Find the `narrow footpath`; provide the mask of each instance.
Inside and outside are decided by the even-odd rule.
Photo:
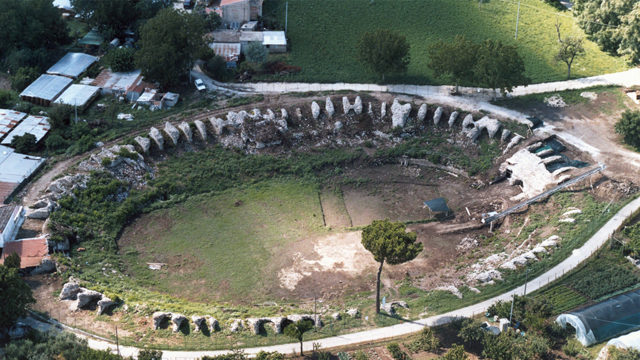
[[[519,295],[523,294],[525,286],[524,284],[513,290],[479,303],[443,314],[395,325],[305,342],[304,349],[312,349],[313,343],[319,343],[322,349],[327,349],[367,342],[376,341],[409,334],[419,331],[425,326],[433,326],[445,324],[457,318],[468,317],[484,313],[488,307],[500,300],[505,301],[510,299],[515,294]],[[569,257],[542,275],[530,281],[526,285],[528,292],[532,292],[541,288],[562,276],[590,257],[602,246],[606,243],[617,228],[640,208],[640,198],[636,198],[620,210],[580,248],[573,251]],[[170,360],[177,360],[198,359],[204,356],[214,356],[229,352],[228,350],[210,351],[168,351],[163,351],[163,359]],[[88,336],[84,333],[65,326],[66,330],[72,331],[80,337],[86,338],[90,347],[95,349],[116,351],[116,344],[97,338]],[[276,351],[286,354],[294,353],[300,346],[296,343],[250,348],[244,350],[249,355],[254,355],[260,351]],[[33,318],[29,318],[29,324],[42,330],[60,330],[60,325],[46,324]],[[136,356],[139,350],[135,347],[119,346],[120,354],[124,356]]]

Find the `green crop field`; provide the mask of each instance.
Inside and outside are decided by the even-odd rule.
[[[517,1],[507,0],[491,0],[483,3],[473,0],[267,0],[264,5],[264,16],[284,26],[285,2],[289,2],[287,35],[290,45],[290,53],[284,58],[290,63],[301,67],[302,71],[295,75],[271,78],[280,81],[335,82],[377,82],[378,78],[364,69],[356,60],[356,45],[362,33],[377,29],[391,29],[406,36],[411,46],[411,61],[407,74],[387,77],[389,83],[437,84],[441,83],[428,68],[428,45],[440,39],[448,40],[461,33],[477,43],[486,39],[494,39],[517,45],[520,53],[524,59],[527,73],[534,83],[566,79],[566,65],[553,61],[553,55],[557,47],[556,18],[560,22],[563,35],[584,35],[572,18],[570,12],[561,12],[539,0],[522,0],[518,39],[514,39],[517,8]],[[582,77],[620,71],[627,69],[623,59],[610,56],[600,51],[595,43],[585,41],[586,56],[575,60],[572,70],[573,77]]]
[[[307,238],[324,231],[321,209],[316,185],[293,180],[270,180],[246,187],[233,188],[218,195],[205,194],[192,197],[183,203],[167,209],[157,210],[143,216],[124,233],[121,240],[122,250],[130,275],[139,282],[161,292],[198,301],[240,299],[255,300],[277,284],[276,270],[280,260],[273,256],[285,250],[288,245],[303,237]],[[146,268],[146,262],[162,262],[168,264],[163,270],[153,271]]]

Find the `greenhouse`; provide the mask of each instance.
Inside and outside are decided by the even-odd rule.
[[[576,331],[576,337],[583,345],[588,346],[629,332],[635,330],[640,329],[640,289],[639,289],[606,300],[595,305],[557,316],[556,322],[565,328],[567,324],[571,325]]]

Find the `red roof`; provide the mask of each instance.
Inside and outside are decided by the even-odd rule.
[[[40,265],[44,257],[48,256],[48,246],[46,238],[43,237],[37,238],[24,239],[8,242],[4,244],[4,248],[2,254],[2,258],[0,258],[0,263],[4,263],[4,259],[13,253],[17,253],[21,259],[21,268],[35,267]]]
[[[220,4],[221,7],[224,6],[236,3],[248,1],[246,0],[222,0]]]

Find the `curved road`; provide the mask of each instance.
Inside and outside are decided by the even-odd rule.
[[[499,300],[509,300],[513,294],[523,294],[525,284],[510,291],[479,303],[443,314],[387,327],[379,328],[305,342],[303,347],[310,350],[314,343],[319,343],[323,349],[327,349],[400,336],[416,332],[425,326],[432,326],[444,324],[461,317],[469,317],[485,312],[488,307]],[[540,276],[530,281],[526,285],[529,293],[543,287],[576,267],[590,256],[609,240],[610,235],[629,217],[640,208],[640,197],[632,201],[620,210],[580,248],[576,250],[565,260]],[[204,356],[214,356],[229,352],[224,350],[214,351],[175,351],[165,350],[163,354],[163,359],[171,360],[198,359]],[[296,342],[287,344],[250,348],[245,349],[247,354],[252,355],[262,351],[276,351],[287,354],[296,352],[299,346]],[[116,347],[113,343],[81,333],[74,331],[79,336],[87,339],[90,347],[95,349],[115,351]],[[124,356],[136,356],[138,352],[137,348],[125,346],[120,346],[120,353]],[[29,321],[32,326],[45,330],[50,329],[52,325],[47,325],[31,318]]]
[[[475,88],[461,88],[461,93],[474,96],[462,97],[450,97],[451,86],[385,85],[336,83],[332,84],[280,83],[226,84],[219,83],[207,77],[196,65],[192,71],[193,77],[203,79],[209,88],[232,93],[277,93],[319,91],[336,91],[341,90],[387,92],[421,96],[428,100],[442,104],[461,108],[466,111],[474,111],[483,110],[520,121],[527,121],[524,114],[493,105],[487,101],[492,95],[490,90]],[[526,285],[521,285],[513,290],[479,303],[443,314],[401,324],[305,342],[304,347],[311,350],[313,343],[318,343],[325,349],[356,344],[409,334],[419,331],[422,327],[444,324],[456,318],[473,316],[485,312],[488,307],[497,301],[510,299],[513,294],[522,294]],[[612,233],[630,216],[640,209],[640,198],[636,198],[617,213],[580,248],[575,250],[569,257],[545,273],[526,284],[528,291],[534,291],[548,284],[574,268],[587,259],[607,241]],[[624,72],[579,79],[514,88],[512,96],[585,88],[600,85],[613,85],[629,87],[635,85],[640,85],[640,69],[635,68]],[[198,359],[204,356],[214,356],[229,352],[224,350],[214,351],[172,351],[168,350],[163,352],[163,359]],[[62,325],[67,330],[87,339],[90,347],[115,351],[116,346],[105,339],[92,336]],[[294,343],[244,349],[249,356],[260,351],[276,351],[287,354],[295,352],[299,345]],[[600,151],[577,139],[573,139],[567,133],[556,133],[570,142],[579,143],[581,148],[593,154]],[[134,347],[120,346],[120,353],[124,356],[136,356],[139,350]],[[29,318],[28,322],[42,330],[54,329],[53,325]]]

